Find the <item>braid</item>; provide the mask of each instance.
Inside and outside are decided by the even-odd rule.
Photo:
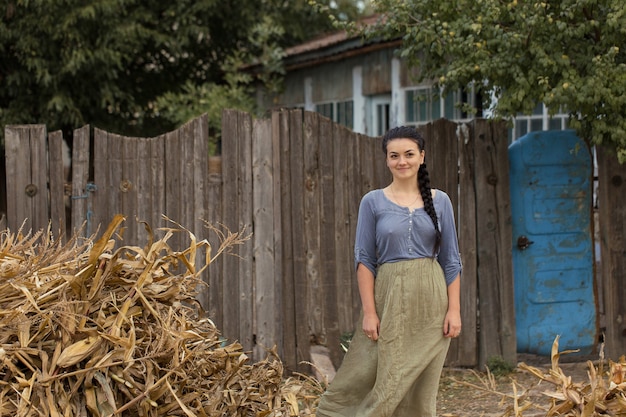
[[[441,232],[439,228],[437,216],[434,206],[431,190],[429,174],[426,168],[426,164],[423,162],[418,171],[418,185],[424,204],[424,209],[430,217],[433,222],[436,233],[436,238],[433,252],[433,256],[436,256],[441,243]]]
[[[436,236],[435,244],[432,256],[436,256],[441,244],[441,233],[432,197],[429,174],[425,163],[420,166],[418,173],[418,185],[424,204],[424,209],[432,220],[435,228]],[[421,152],[425,149],[425,141],[423,137],[414,127],[408,126],[400,126],[391,129],[382,137],[382,149],[386,156],[387,152],[387,144],[394,139],[410,139],[416,142]]]

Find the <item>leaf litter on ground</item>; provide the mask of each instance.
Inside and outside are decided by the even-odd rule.
[[[578,350],[559,351],[559,338],[557,335],[551,347],[550,366],[546,368],[529,365],[523,362],[519,363],[516,372],[523,372],[535,377],[531,384],[520,384],[513,375],[511,378],[511,391],[504,391],[487,367],[485,374],[471,370],[474,377],[472,382],[453,378],[449,378],[457,383],[497,398],[503,411],[501,417],[547,416],[590,417],[626,416],[626,358],[622,355],[616,363],[610,359],[605,359],[603,345],[600,346],[599,358],[595,363],[590,360],[586,361],[588,381],[577,381],[567,374],[559,364],[560,359],[565,355],[578,353]]]

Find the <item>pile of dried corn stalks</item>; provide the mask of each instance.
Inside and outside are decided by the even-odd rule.
[[[271,351],[265,360],[250,365],[239,343],[226,344],[213,323],[202,315],[195,298],[201,270],[196,270],[197,258],[205,267],[218,254],[245,240],[238,234],[228,233],[213,258],[208,241],[196,241],[194,235],[179,228],[166,230],[163,239],[149,241],[146,247],[116,247],[115,233],[124,219],[117,216],[99,241],[72,239],[67,245],[52,241],[49,233],[41,232],[25,236],[0,230],[0,416],[7,416],[288,416],[307,415],[321,390],[317,381],[299,374],[285,380],[281,360]],[[190,234],[190,247],[180,252],[172,251],[167,242],[172,235],[180,232]]]
[[[626,416],[626,359],[623,355],[618,362],[607,361],[608,369],[605,369],[605,361],[603,351],[600,352],[600,359],[597,365],[587,360],[587,368],[588,382],[579,382],[573,381],[571,376],[566,375],[559,365],[560,357],[577,351],[558,351],[558,335],[552,347],[550,368],[546,370],[520,363],[517,367],[523,371],[528,372],[537,378],[537,383],[529,387],[523,387],[513,381],[513,394],[507,394],[498,391],[493,376],[488,372],[486,378],[480,378],[483,387],[472,384],[467,384],[501,397],[501,404],[505,404],[512,399],[512,405],[507,406],[501,417],[523,417],[527,415],[538,416],[537,411],[541,410],[546,417],[556,416],[583,417]],[[541,390],[541,397],[548,399],[548,407],[543,403],[537,402],[536,392],[544,382],[550,384],[548,390]]]
[[[626,416],[626,360],[623,355],[618,362],[608,361],[608,369],[605,369],[604,353],[601,348],[600,359],[597,366],[591,361],[587,361],[589,382],[574,382],[571,377],[566,375],[558,364],[560,356],[577,351],[558,351],[558,336],[554,342],[552,348],[550,369],[546,372],[534,367],[521,363],[519,368],[532,374],[540,380],[553,385],[552,389],[542,393],[549,398],[550,405],[545,416],[565,416],[588,417],[613,416]],[[522,416],[521,412],[529,407],[528,403],[520,405],[520,399],[516,399],[513,416]]]

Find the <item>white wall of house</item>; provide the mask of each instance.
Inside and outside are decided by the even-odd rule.
[[[353,131],[360,133],[367,133],[366,99],[363,94],[362,84],[363,86],[362,65],[358,65],[352,68],[352,73],[353,109],[354,113],[353,118]]]

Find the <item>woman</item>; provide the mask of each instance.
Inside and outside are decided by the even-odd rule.
[[[359,211],[355,247],[355,260],[358,284],[362,305],[362,331],[356,331],[339,371],[320,400],[317,417],[435,417],[439,380],[451,339],[457,337],[461,330],[460,303],[460,282],[461,264],[451,202],[443,191],[431,189],[425,162],[424,138],[413,127],[397,127],[384,134],[382,145],[393,180],[386,188],[371,191],[362,198]]]

